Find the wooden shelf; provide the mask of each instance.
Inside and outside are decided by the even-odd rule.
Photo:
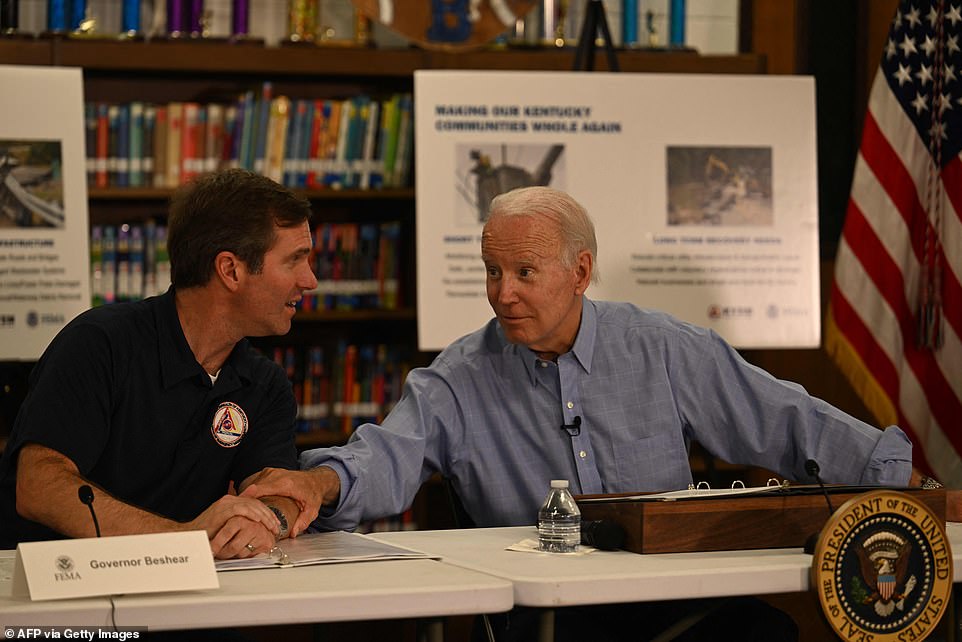
[[[414,200],[414,188],[391,188],[374,190],[336,190],[332,189],[322,190],[295,190],[301,195],[310,200]],[[89,200],[108,201],[134,201],[147,200],[166,201],[171,197],[175,190],[171,188],[139,187],[134,188],[88,188],[88,196]]]
[[[8,64],[53,65],[84,68],[86,74],[127,72],[188,76],[220,74],[281,77],[408,78],[418,69],[471,70],[513,70],[570,71],[576,54],[574,48],[506,48],[454,53],[410,48],[396,49],[308,46],[268,47],[250,44],[231,44],[221,41],[127,41],[108,39],[78,39],[62,38],[40,39],[0,38],[0,60]],[[701,55],[692,51],[646,50],[618,50],[616,54],[622,71],[632,72],[760,74],[766,72],[767,63],[764,56],[749,54],[725,55]],[[605,56],[596,54],[597,70],[607,70]]]
[[[27,37],[0,37],[0,60],[5,64],[34,65],[53,65],[53,51],[50,41]]]
[[[740,55],[715,55],[703,56],[690,51],[642,50],[619,50],[616,55],[621,71],[626,72],[765,74],[766,64],[764,57],[746,54]],[[424,69],[571,71],[576,51],[572,48],[544,48],[540,49],[507,49],[457,53],[425,52]],[[598,53],[595,57],[598,71],[608,70],[605,56]]]
[[[365,48],[330,48],[299,46],[283,47],[268,47],[211,42],[147,41],[134,42],[57,40],[53,43],[55,64],[66,66],[81,66],[87,71],[124,71],[171,73],[196,75],[214,73],[247,74],[261,76],[346,76],[385,77],[410,75],[420,62],[420,52],[416,50],[397,50],[386,56],[380,50]]]

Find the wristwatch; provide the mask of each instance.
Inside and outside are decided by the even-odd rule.
[[[280,509],[273,505],[267,504],[267,506],[275,515],[278,519],[280,524],[280,531],[277,538],[283,538],[287,536],[289,531],[289,525],[286,517]]]
[[[920,488],[925,489],[937,489],[945,487],[941,482],[931,477],[927,476],[922,476],[920,482]]]

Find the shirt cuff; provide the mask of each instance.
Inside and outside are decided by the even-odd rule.
[[[319,517],[326,518],[333,516],[343,504],[355,481],[354,477],[343,463],[320,452],[307,451],[301,454],[299,465],[302,470],[312,469],[321,466],[326,466],[334,470],[339,479],[339,495],[337,503],[333,505],[322,506],[319,512]]]
[[[907,487],[912,473],[912,443],[901,429],[895,426],[888,426],[882,433],[870,457],[869,464],[863,475],[862,483],[893,487]]]
[[[339,477],[339,496],[336,505],[330,506],[322,506],[318,516],[325,517],[329,517],[337,512],[338,508],[342,506],[355,480],[346,467],[340,461],[334,460],[330,460],[322,464],[333,469]]]

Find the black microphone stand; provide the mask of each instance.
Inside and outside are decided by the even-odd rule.
[[[828,492],[819,474],[820,468],[817,462],[813,459],[808,459],[805,464],[805,469],[809,476],[813,477],[819,486],[824,496],[828,506],[829,512],[829,519],[834,514],[835,510],[830,499]],[[820,535],[820,530],[812,534],[807,538],[803,548],[804,553],[814,554],[815,548]]]
[[[97,517],[93,507],[94,495],[90,485],[81,485],[78,489],[78,494],[80,501],[88,507],[92,518],[95,529],[96,537],[101,538],[101,533]]]

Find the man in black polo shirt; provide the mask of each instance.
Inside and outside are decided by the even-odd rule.
[[[245,337],[288,333],[298,300],[317,283],[308,261],[311,245],[310,204],[267,178],[238,169],[204,176],[175,195],[167,225],[172,287],[162,296],[92,309],[72,320],[52,341],[31,374],[29,392],[21,407],[0,465],[0,548],[11,548],[23,541],[95,535],[90,513],[78,498],[78,488],[86,483],[94,487],[96,512],[103,535],[206,529],[216,557],[245,557],[269,550],[297,516],[297,507],[289,498],[254,498],[229,493],[230,482],[243,492],[249,477],[266,467],[297,468],[293,429],[297,405],[283,369],[252,349]]]

